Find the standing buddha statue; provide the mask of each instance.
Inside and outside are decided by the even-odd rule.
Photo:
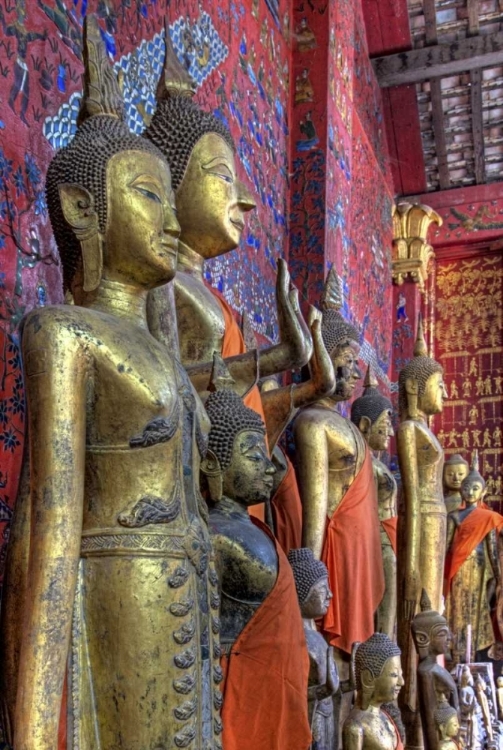
[[[435,721],[439,738],[438,745],[438,750],[460,750],[460,745],[457,739],[459,735],[460,727],[458,712],[447,704],[435,710]]]
[[[56,154],[49,167],[46,186],[49,214],[62,261],[65,287],[73,292],[76,305],[52,306],[30,312],[24,323],[22,339],[30,440],[31,494],[20,498],[19,517],[25,522],[13,560],[26,560],[26,570],[13,572],[14,579],[26,581],[20,590],[7,586],[3,630],[20,633],[19,654],[8,661],[19,666],[9,677],[13,743],[17,750],[55,750],[61,714],[67,722],[68,750],[126,747],[130,750],[186,747],[219,750],[220,742],[217,627],[210,627],[210,614],[217,615],[218,590],[203,502],[198,489],[200,454],[205,451],[207,423],[203,408],[184,373],[167,349],[148,333],[146,311],[148,290],[171,280],[176,270],[178,228],[169,169],[161,153],[151,143],[130,133],[122,117],[121,96],[94,17],[87,16],[85,30],[85,89],[77,133],[69,145]],[[17,621],[8,618],[15,611],[22,613]]]
[[[443,476],[444,498],[447,513],[458,509],[462,502],[460,490],[462,481],[465,479],[469,471],[469,463],[458,454],[453,454],[444,461]]]
[[[467,650],[467,629],[470,625],[471,647],[475,655],[493,644],[497,639],[494,633],[491,614],[495,604],[495,595],[501,581],[501,574],[498,553],[498,536],[503,528],[503,516],[480,505],[485,488],[485,482],[478,470],[478,455],[475,451],[469,475],[461,483],[462,507],[449,513],[447,537],[448,549],[445,566],[445,580],[446,614],[454,639],[452,651],[453,665],[464,660]]]
[[[370,451],[361,433],[353,423],[338,413],[336,404],[350,400],[361,374],[357,363],[358,331],[344,320],[339,311],[342,305],[342,288],[336,272],[333,268],[328,275],[322,302],[322,335],[334,367],[336,386],[331,395],[301,410],[294,423],[294,436],[296,451],[296,466],[303,509],[303,545],[310,548],[316,557],[323,560],[328,568],[333,597],[322,624],[322,630],[331,644],[349,655],[353,642],[366,640],[374,631],[374,615],[384,594],[384,579],[376,492]]]
[[[372,457],[374,475],[377,486],[378,508],[380,523],[380,531],[385,583],[385,592],[377,611],[376,631],[386,633],[390,638],[395,639],[397,596],[397,516],[396,506],[397,488],[396,481],[391,471],[379,458],[380,452],[388,450],[391,437],[394,433],[391,420],[392,410],[392,403],[377,390],[378,382],[373,376],[369,364],[364,383],[364,394],[353,402],[351,409],[351,420],[358,427],[370,449],[375,452]]]
[[[428,425],[428,417],[442,411],[444,400],[447,396],[443,378],[443,368],[428,355],[420,317],[413,357],[399,374],[399,409],[400,423],[397,435],[397,450],[401,477],[404,512],[399,524],[400,549],[399,554],[398,611],[398,642],[401,648],[405,682],[405,689],[401,697],[402,713],[407,730],[407,747],[420,746],[420,724],[415,697],[415,685],[416,659],[410,633],[410,629],[423,588],[426,592],[433,608],[438,611],[442,608],[442,591],[446,538],[446,513],[442,487],[443,449]]]
[[[265,437],[265,425],[257,413],[244,405],[241,399],[232,389],[232,381],[220,356],[216,354],[212,381],[214,389],[206,401],[206,409],[211,422],[207,455],[202,465],[212,506],[210,510],[210,525],[220,586],[220,624],[212,617],[213,626],[221,629],[222,665],[224,674],[223,743],[225,750],[281,750],[308,750],[311,736],[307,715],[307,700],[309,661],[292,570],[285,555],[264,523],[249,515],[248,507],[265,502],[270,496],[275,468],[269,457]]]
[[[310,662],[308,697],[308,714],[313,737],[311,750],[334,750],[338,729],[338,722],[335,717],[333,697],[339,689],[339,679],[333,651],[316,627],[315,620],[326,614],[332,594],[329,585],[327,568],[323,563],[315,558],[311,550],[307,548],[289,550],[288,559],[292,568],[304,625],[304,630]]]

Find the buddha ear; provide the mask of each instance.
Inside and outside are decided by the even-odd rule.
[[[409,417],[416,418],[417,416],[418,395],[419,391],[419,385],[417,379],[412,377],[408,377],[405,382],[405,388],[407,396]]]
[[[219,460],[213,451],[208,450],[205,457],[201,463],[201,472],[206,476],[210,498],[213,502],[217,502],[221,500],[223,492],[223,481],[222,472]]]
[[[98,287],[101,280],[103,262],[102,237],[99,228],[98,214],[95,209],[94,198],[90,192],[80,185],[71,183],[63,183],[58,186],[61,205],[64,218],[73,231],[80,244],[82,253],[83,281],[83,291],[88,292],[94,291]]]
[[[363,435],[367,435],[370,433],[371,425],[372,424],[370,418],[366,416],[362,416],[360,419],[359,424],[358,426],[360,431]]]

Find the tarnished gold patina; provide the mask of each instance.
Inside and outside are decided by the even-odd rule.
[[[8,564],[3,630],[20,635],[7,662],[15,668],[6,687],[13,743],[17,750],[55,750],[65,678],[69,750],[92,750],[113,748],[170,750],[190,746],[212,750],[221,749],[219,711],[221,705],[218,634],[210,619],[218,609],[217,581],[198,483],[200,454],[205,451],[207,423],[204,411],[186,376],[169,351],[148,333],[146,315],[147,290],[170,280],[175,273],[179,227],[174,211],[169,169],[161,154],[144,140],[130,134],[113,107],[89,110],[89,102],[117,101],[119,94],[94,17],[86,18],[86,82],[83,117],[75,138],[50,164],[47,181],[48,206],[67,282],[82,305],[46,307],[28,315],[22,334],[29,417],[31,493],[20,497],[14,525],[14,546]]]
[[[459,745],[456,741],[460,730],[460,725],[458,713],[455,709],[448,705],[436,709],[435,714],[435,721],[439,737],[438,750],[459,750]]]
[[[458,454],[453,454],[444,461],[443,476],[444,497],[447,513],[458,509],[462,502],[460,490],[462,481],[465,479],[469,471],[469,463]]]
[[[420,745],[420,725],[415,692],[415,654],[409,630],[424,588],[433,607],[437,612],[442,606],[443,575],[446,543],[446,513],[442,487],[443,449],[428,425],[428,417],[442,411],[444,400],[447,396],[442,367],[428,355],[420,318],[413,358],[399,374],[399,400],[400,424],[397,435],[397,449],[402,482],[403,516],[399,530],[400,548],[399,552],[398,641],[401,648],[405,682],[405,689],[401,697],[402,713],[407,729],[407,747]]]
[[[393,205],[393,238],[392,271],[393,281],[399,285],[404,283],[405,278],[410,277],[412,281],[418,284],[420,291],[424,293],[430,263],[434,258],[434,249],[428,241],[428,232],[431,225],[435,224],[441,226],[443,221],[440,215],[430,207],[422,204],[412,204],[404,202]]]
[[[396,725],[385,709],[392,710],[391,704],[396,700],[404,683],[402,673],[399,647],[384,634],[377,633],[357,647],[355,659],[357,694],[355,704],[344,724],[343,733],[343,750],[396,750],[400,742]]]
[[[351,412],[351,419],[358,427],[373,453],[372,459],[374,474],[377,486],[379,519],[381,523],[380,529],[385,583],[385,593],[377,611],[376,631],[385,633],[393,640],[396,636],[397,582],[396,536],[396,515],[397,484],[392,472],[379,458],[381,452],[389,450],[390,439],[394,434],[391,417],[392,413],[392,403],[378,392],[378,380],[373,375],[369,365],[364,382],[364,394],[353,402]],[[390,527],[385,526],[391,521]]]

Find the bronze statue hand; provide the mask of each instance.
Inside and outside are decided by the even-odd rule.
[[[290,303],[295,312],[304,336],[309,360],[311,359],[313,352],[313,342],[311,332],[311,325],[309,321],[306,323],[301,311],[299,301],[299,290],[294,286],[292,286],[289,292],[289,297]]]
[[[331,394],[334,390],[336,385],[333,365],[325,346],[321,333],[321,324],[320,320],[314,320],[311,326],[311,330],[313,345],[313,354],[309,363],[311,378],[304,383],[294,386],[293,391],[293,404],[296,408],[300,408]]]

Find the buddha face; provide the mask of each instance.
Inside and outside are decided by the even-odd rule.
[[[378,705],[396,700],[399,694],[400,690],[404,683],[402,672],[400,656],[394,656],[386,661],[380,675],[375,679],[372,703]]]
[[[453,712],[453,715],[448,719],[446,723],[441,725],[440,730],[442,735],[446,738],[453,738],[457,737],[460,728],[459,721],[457,714]]]
[[[484,491],[484,485],[482,481],[476,478],[472,479],[465,479],[461,486],[461,496],[467,505],[473,505],[482,499]]]
[[[470,468],[464,463],[459,463],[455,464],[449,464],[444,466],[444,472],[443,477],[445,486],[448,490],[459,491],[461,484],[468,474]]]
[[[131,282],[139,283],[146,288],[153,288],[172,279],[176,271],[178,239],[180,228],[176,216],[169,168],[166,162],[156,155],[141,151],[124,151],[113,156],[107,166],[107,224],[104,237],[104,277],[126,283]]]
[[[303,618],[313,619],[321,617],[327,613],[330,601],[333,595],[330,589],[327,576],[315,583],[310,590],[307,598],[301,607]]]
[[[176,195],[176,203],[181,229],[180,240],[205,259],[223,255],[238,246],[244,227],[244,214],[257,206],[245,186],[237,179],[234,153],[225,140],[215,133],[208,133],[201,137],[194,147],[184,176]]]
[[[269,457],[264,434],[253,430],[244,430],[237,435],[234,442],[231,465],[224,471],[222,489],[224,495],[244,505],[249,506],[265,502],[269,499],[273,485],[273,476],[276,470]]]
[[[419,407],[425,414],[432,415],[442,412],[444,400],[447,398],[447,393],[443,378],[442,372],[435,372],[428,377],[425,385],[423,394],[419,398]]]
[[[368,443],[370,448],[377,451],[383,451],[389,449],[390,439],[394,434],[391,418],[391,410],[384,410],[375,422],[371,425],[368,438]]]
[[[431,631],[430,636],[430,645],[429,650],[431,654],[439,655],[446,653],[450,640],[450,632],[446,620],[444,622],[434,626]]]
[[[344,401],[350,399],[353,395],[357,381],[363,376],[359,368],[357,356],[359,349],[357,345],[347,344],[347,345],[335,348],[330,356],[333,365],[336,378],[336,385],[335,390],[331,398],[335,401]]]

